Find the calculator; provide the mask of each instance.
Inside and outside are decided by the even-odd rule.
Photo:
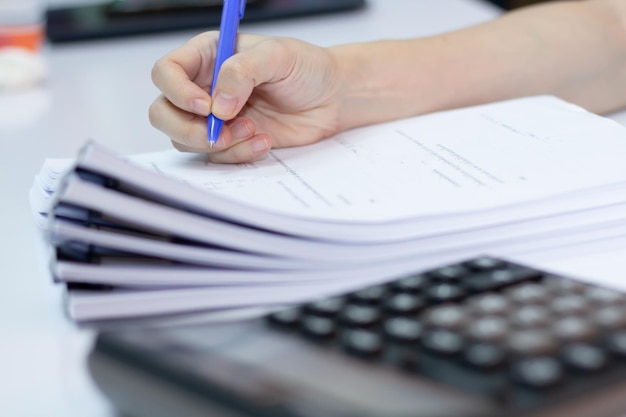
[[[283,308],[249,320],[100,332],[89,357],[89,369],[97,385],[125,416],[317,417],[513,417],[517,416],[626,417],[626,294],[495,257],[481,256],[429,270],[394,278],[384,283]]]

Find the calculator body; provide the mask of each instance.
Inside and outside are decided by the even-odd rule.
[[[261,318],[231,322],[145,328],[100,333],[89,358],[90,371],[97,385],[122,413],[134,417],[184,416],[262,417],[513,417],[517,416],[550,417],[623,417],[626,413],[626,335],[624,294],[491,258],[470,261],[392,281],[382,285],[282,309]],[[489,264],[486,270],[472,269],[469,276],[455,278],[454,268]],[[465,290],[461,296],[450,289],[435,291],[441,285],[452,285],[453,280]],[[406,297],[396,297],[407,293],[427,303],[417,306]],[[506,317],[506,327],[498,326],[498,317]],[[430,284],[416,288],[424,276]],[[538,314],[549,309],[549,317]]]

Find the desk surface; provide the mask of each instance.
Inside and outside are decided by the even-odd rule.
[[[3,288],[0,297],[0,328],[4,331],[0,348],[0,416],[110,416],[114,414],[89,380],[84,365],[84,359],[93,338],[93,332],[77,328],[63,316],[60,289],[49,282],[40,237],[33,223],[27,197],[33,178],[46,157],[73,157],[86,140],[92,138],[102,142],[121,153],[137,153],[169,148],[169,140],[149,125],[147,113],[149,105],[158,93],[150,80],[150,69],[157,59],[192,36],[192,31],[135,38],[46,46],[45,55],[51,73],[45,87],[21,94],[0,96],[1,189],[5,192],[3,214],[0,220],[0,253]],[[369,0],[369,7],[359,12],[268,23],[243,25],[242,31],[262,34],[293,36],[321,45],[386,38],[401,38],[428,35],[481,22],[498,15],[498,9],[479,0]],[[621,113],[616,118],[626,120]]]

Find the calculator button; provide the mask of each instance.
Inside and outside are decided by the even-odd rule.
[[[489,342],[500,342],[505,340],[509,335],[509,328],[508,321],[500,317],[494,317],[485,317],[481,318],[469,325],[467,332],[468,337],[476,341]]]
[[[385,321],[383,325],[383,332],[386,337],[394,341],[407,343],[418,342],[424,331],[424,326],[419,320],[403,317],[395,317]]]
[[[457,300],[463,297],[466,293],[464,289],[457,285],[443,283],[441,284],[437,284],[427,289],[425,292],[426,297],[434,304],[439,304]]]
[[[525,284],[513,286],[505,291],[505,293],[511,301],[521,304],[539,304],[544,303],[549,299],[549,294],[546,288],[542,285],[531,283],[525,283]]]
[[[530,305],[528,306],[524,306],[512,311],[510,318],[512,324],[517,327],[524,328],[544,328],[549,326],[552,322],[553,318],[551,312],[543,306]]]
[[[342,340],[344,349],[350,353],[364,357],[373,357],[381,354],[383,350],[383,343],[381,337],[376,333],[371,331],[360,329],[356,329],[354,330],[348,330],[344,332]]]
[[[301,331],[308,336],[318,339],[330,339],[335,336],[336,332],[336,326],[335,322],[328,318],[312,316],[307,316],[309,317],[304,318],[301,325]]]
[[[589,313],[591,306],[588,298],[581,295],[571,294],[569,295],[559,296],[553,299],[550,306],[553,312],[559,315],[585,315]]]
[[[422,291],[431,285],[431,279],[423,274],[417,274],[419,275],[414,275],[404,278],[398,280],[390,284],[390,287],[393,291],[417,293]]]
[[[567,278],[557,276],[549,275],[544,279],[544,285],[552,292],[556,295],[565,294],[581,294],[585,292],[589,287],[589,285],[582,282]]]
[[[467,279],[463,281],[463,286],[470,291],[476,293],[481,293],[497,287],[497,282],[495,282],[490,274],[482,273],[484,274],[471,276]]]
[[[496,258],[489,257],[483,256],[485,257],[478,257],[469,261],[464,264],[471,269],[480,270],[487,270],[504,267],[505,262],[501,260]]]
[[[507,341],[508,348],[512,352],[519,355],[530,356],[549,355],[556,352],[558,344],[556,339],[550,332],[539,330],[522,330],[511,334]]]
[[[468,346],[463,353],[463,358],[467,364],[480,369],[490,370],[498,368],[505,364],[507,356],[505,351],[497,345],[486,343],[479,343]]]
[[[436,329],[434,330],[429,330],[425,332],[422,338],[422,346],[428,350],[435,353],[447,355],[454,355],[460,353],[464,346],[464,342],[463,338],[459,333],[444,329]]]
[[[513,376],[516,381],[524,385],[535,388],[547,388],[555,386],[563,380],[563,368],[559,361],[554,358],[542,356],[522,359],[514,364],[513,369]]]
[[[618,291],[611,290],[606,288],[594,287],[589,287],[585,294],[588,299],[592,302],[598,305],[626,305],[626,296]]]
[[[524,281],[531,280],[541,277],[541,273],[533,269],[520,267],[510,267],[505,269],[497,269],[483,272],[469,276],[463,280],[463,285],[472,291],[479,292],[501,288]]]
[[[533,269],[521,267],[512,267],[505,269],[500,269],[494,270],[491,274],[495,282],[503,284],[507,284],[516,282],[520,282],[537,278],[541,276],[539,272]]]
[[[552,329],[555,336],[565,342],[587,342],[595,340],[597,338],[598,334],[597,328],[584,319],[576,317],[567,317],[556,321],[553,325]]]
[[[349,326],[364,327],[375,325],[381,320],[381,314],[378,309],[371,307],[355,305],[350,304],[342,312],[340,316],[341,322]]]
[[[434,327],[438,327],[452,329],[459,329],[467,325],[469,317],[465,308],[457,305],[441,305],[436,307],[435,307],[426,313],[424,317],[425,324]]]
[[[383,307],[385,311],[393,315],[405,315],[414,314],[422,310],[426,305],[424,298],[420,296],[412,294],[401,293],[392,296],[385,301]]]
[[[335,297],[333,298],[325,299],[314,302],[309,304],[305,307],[307,311],[313,314],[330,317],[334,316],[340,312],[343,308],[345,304],[345,299],[342,297]]]
[[[564,347],[561,356],[563,362],[571,368],[578,371],[591,372],[597,372],[606,368],[608,364],[608,357],[605,351],[599,347],[588,344],[573,344]]]
[[[434,270],[429,274],[433,279],[437,281],[454,283],[468,275],[470,272],[470,270],[462,265],[453,265]]]
[[[596,311],[593,317],[596,324],[606,329],[621,329],[626,328],[626,307],[618,306],[607,306],[603,307]]]
[[[485,294],[483,295],[476,296],[469,300],[468,304],[473,312],[479,315],[503,315],[507,313],[511,310],[512,306],[511,302],[507,298],[500,294]]]
[[[302,314],[301,310],[298,308],[292,308],[275,312],[269,315],[268,318],[269,322],[275,325],[286,327],[294,327],[299,325]]]
[[[374,305],[379,303],[383,300],[387,293],[386,287],[382,286],[377,286],[364,289],[353,293],[350,298],[355,302],[359,303],[370,304]]]

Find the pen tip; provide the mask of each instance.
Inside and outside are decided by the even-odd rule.
[[[213,144],[217,143],[223,123],[223,121],[215,117],[211,113],[207,120],[208,138],[211,148]]]

